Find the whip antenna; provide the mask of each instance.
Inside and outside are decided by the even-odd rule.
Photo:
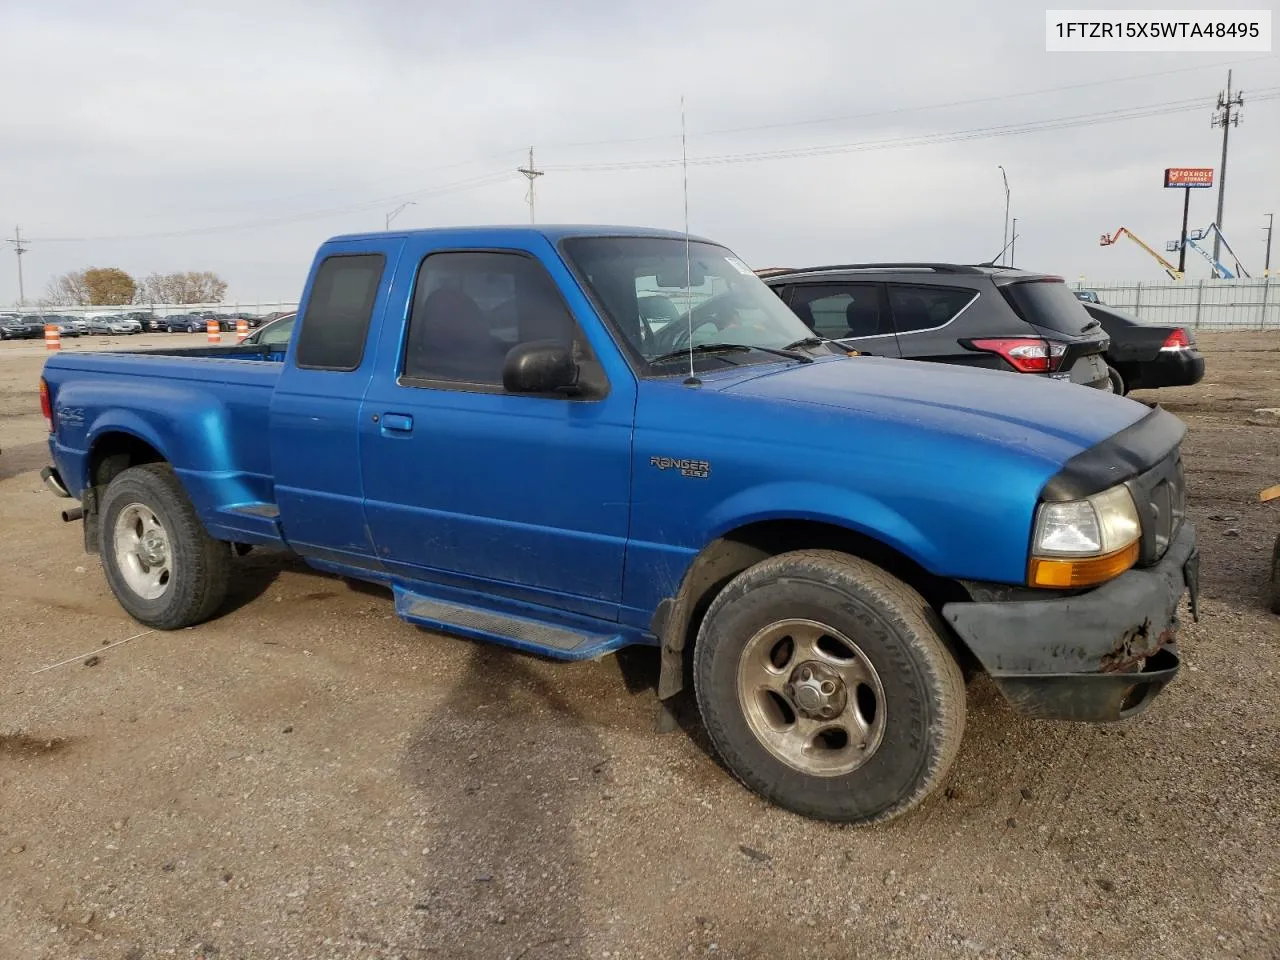
[[[686,271],[686,316],[688,327],[688,340],[689,376],[685,382],[686,385],[696,385],[700,383],[694,372],[694,354],[692,338],[692,315],[693,307],[691,281],[692,276],[688,205],[687,138],[684,94],[680,97],[681,119],[682,167],[683,190],[684,228]]]

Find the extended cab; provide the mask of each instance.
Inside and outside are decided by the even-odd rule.
[[[120,604],[140,622],[163,629],[191,626],[218,613],[235,555],[257,545],[286,545],[319,569],[388,585],[399,616],[414,624],[561,659],[595,658],[632,643],[660,647],[659,698],[680,692],[688,669],[704,724],[729,769],[763,796],[810,817],[883,821],[912,807],[940,783],[958,752],[965,716],[965,674],[985,669],[1017,710],[1039,717],[1109,722],[1141,711],[1178,670],[1175,635],[1180,597],[1196,584],[1195,530],[1185,518],[1180,422],[1168,413],[1095,390],[987,371],[852,355],[818,338],[727,248],[681,235],[626,227],[444,229],[335,238],[318,250],[288,345],[54,355],[40,382],[54,465],[44,472],[51,488],[79,500],[85,536]]]

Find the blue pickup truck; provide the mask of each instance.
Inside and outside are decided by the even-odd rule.
[[[123,608],[142,623],[166,630],[194,625],[218,613],[236,555],[258,545],[286,545],[319,570],[387,585],[404,621],[563,660],[594,658],[633,644],[659,647],[658,698],[666,704],[691,681],[703,723],[728,768],[759,794],[802,815],[845,821],[881,821],[905,812],[938,786],[958,752],[965,719],[967,678],[986,671],[1017,711],[1043,718],[1109,722],[1138,713],[1176,674],[1179,599],[1196,588],[1195,532],[1185,516],[1180,420],[1131,400],[1039,378],[858,356],[818,339],[728,248],[680,234],[631,228],[535,227],[431,230],[337,237],[319,248],[288,345],[54,355],[40,382],[53,462],[44,475],[55,492],[80,500],[63,517],[84,520],[84,537]]]

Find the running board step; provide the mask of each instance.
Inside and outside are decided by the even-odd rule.
[[[586,631],[551,623],[530,617],[497,612],[470,605],[427,597],[394,588],[396,612],[404,621],[443,632],[490,641],[525,651],[563,660],[584,660],[614,652],[628,642],[622,634]]]
[[[227,513],[272,520],[278,519],[280,514],[279,507],[273,503],[260,502],[241,504],[226,508]]]

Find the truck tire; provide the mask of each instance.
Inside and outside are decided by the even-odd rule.
[[[1280,615],[1280,536],[1278,536],[1273,549],[1273,555],[1270,584],[1270,608],[1273,613]]]
[[[127,468],[112,479],[100,503],[99,523],[102,565],[110,587],[123,608],[139,622],[159,630],[174,630],[201,623],[213,615],[226,597],[233,553],[226,544],[208,536],[183,488],[169,465],[155,463]]]
[[[824,820],[871,823],[889,820],[911,809],[940,785],[959,751],[965,719],[965,689],[961,668],[944,640],[945,626],[917,592],[870,562],[834,551],[796,551],[764,560],[740,574],[711,603],[694,648],[694,687],[703,722],[725,765],[749,788],[778,805],[805,816]]]

